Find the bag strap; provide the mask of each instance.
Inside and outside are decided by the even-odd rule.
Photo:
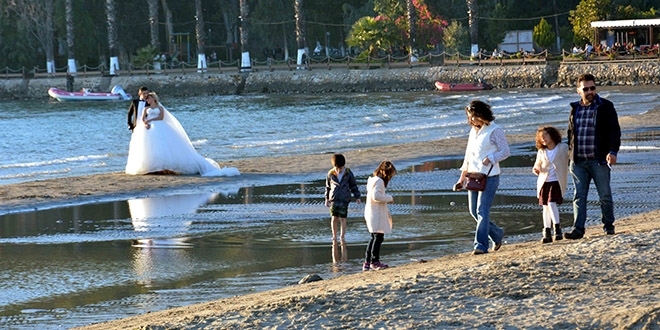
[[[487,175],[488,177],[491,172],[493,168],[493,164],[491,164],[491,166],[487,174],[486,173],[486,177]]]

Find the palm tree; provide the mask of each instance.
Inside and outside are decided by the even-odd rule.
[[[65,14],[67,42],[68,68],[68,73],[74,76],[77,71],[75,58],[74,51],[74,33],[73,10],[73,0],[65,0]]]
[[[305,24],[302,10],[303,0],[295,0],[294,5],[295,16],[296,28],[296,38],[298,50],[297,59],[297,65],[299,69],[302,67],[302,63],[303,55],[305,55],[306,37],[305,28]]]
[[[115,75],[117,70],[119,70],[118,51],[118,40],[116,16],[115,0],[106,0],[107,30],[108,28],[108,40],[110,56],[110,66],[109,75]]]
[[[158,51],[160,51],[159,32],[158,26],[159,26],[158,10],[159,10],[158,0],[148,0],[148,5],[150,28],[150,38],[151,36],[150,44]]]
[[[161,3],[163,8],[165,19],[166,30],[167,46],[167,50],[168,52],[172,52],[172,43],[174,32],[174,30],[172,20],[172,13],[167,4],[166,0],[162,0]]]
[[[239,31],[240,31],[241,49],[242,54],[241,59],[241,71],[251,71],[251,64],[250,57],[248,49],[248,37],[249,33],[248,20],[249,9],[247,0],[240,0],[239,4],[240,8],[240,14],[239,18],[240,22],[240,26]]]
[[[207,64],[204,46],[205,33],[204,32],[204,22],[202,14],[201,0],[195,0],[196,20],[196,39],[197,43],[198,65],[198,72],[207,72]]]
[[[44,5],[45,19],[45,31],[37,34],[42,35],[43,44],[45,47],[47,66],[47,72],[51,74],[55,73],[54,46],[54,32],[53,15],[53,11],[54,7],[53,0],[47,0],[42,4]]]
[[[468,18],[470,37],[472,49],[473,53],[477,53],[479,48],[478,45],[478,11],[477,0],[466,0],[468,9]],[[477,54],[472,54],[473,56]]]
[[[410,43],[409,56],[412,56],[413,52],[413,48],[415,44],[416,40],[416,13],[413,4],[412,0],[407,0],[406,4],[407,6],[407,15],[409,30],[409,41]]]

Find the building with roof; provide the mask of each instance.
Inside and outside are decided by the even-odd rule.
[[[627,44],[631,43],[636,46],[641,47],[654,45],[660,42],[660,19],[633,19],[629,20],[597,21],[591,22],[591,27],[595,29],[595,41],[610,47],[616,43],[623,44]]]

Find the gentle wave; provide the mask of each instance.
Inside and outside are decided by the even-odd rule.
[[[103,155],[91,155],[72,157],[35,162],[8,164],[0,165],[0,169],[3,168],[7,169],[12,168],[20,168],[37,167],[51,165],[55,165],[71,163],[85,162],[91,160],[103,159],[111,157],[110,155],[107,154]]]

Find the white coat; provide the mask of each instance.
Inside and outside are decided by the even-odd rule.
[[[387,204],[388,203],[393,201],[393,196],[386,194],[384,182],[379,176],[371,176],[367,182],[367,192],[364,215],[367,226],[370,233],[390,233],[392,228],[392,219]]]
[[[568,146],[564,143],[560,143],[555,146],[557,150],[555,156],[554,161],[550,162],[547,155],[547,149],[543,148],[538,150],[534,168],[539,168],[540,170],[537,181],[537,197],[540,193],[541,188],[547,179],[548,177],[550,168],[554,168],[562,193],[562,198],[565,194],[567,189],[567,184],[569,156]]]

